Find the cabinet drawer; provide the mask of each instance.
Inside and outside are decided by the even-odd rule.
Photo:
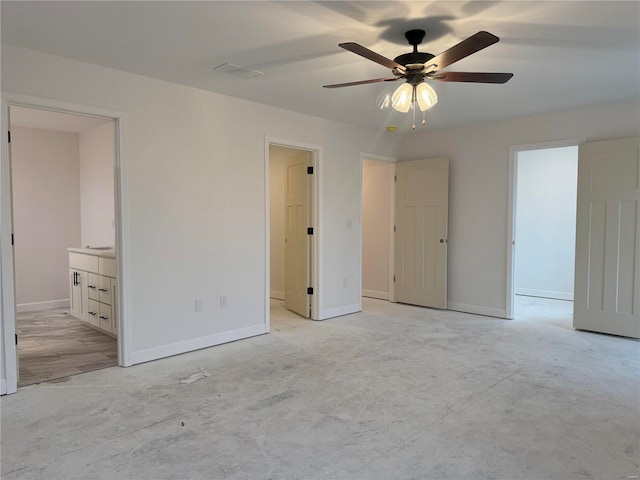
[[[100,325],[99,325],[101,329],[108,332],[112,332],[111,311],[111,306],[100,302],[99,307],[99,313]]]
[[[99,283],[100,276],[96,274],[92,273],[88,273],[88,285],[87,283],[88,290],[88,295],[89,299],[92,299],[98,301],[100,300],[99,290],[100,282]]]
[[[97,327],[100,327],[100,303],[95,300],[89,299],[88,315],[90,324]]]
[[[112,304],[111,287],[111,278],[104,276],[99,276],[99,285],[98,289],[99,295],[99,301],[106,304],[110,305]]]
[[[99,274],[107,276],[116,278],[116,263],[115,259],[99,257]]]
[[[87,271],[90,272],[98,273],[99,269],[98,261],[98,257],[92,255],[88,255],[69,252],[69,267]]]

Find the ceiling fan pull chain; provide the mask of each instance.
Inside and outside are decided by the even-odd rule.
[[[412,99],[412,103],[411,107],[413,111],[413,121],[412,130],[415,130],[416,126],[416,120],[415,122],[416,112],[416,88],[417,87],[413,86]]]
[[[426,125],[426,111],[422,111],[423,115],[422,124],[423,126]]]

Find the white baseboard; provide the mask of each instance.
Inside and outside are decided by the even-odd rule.
[[[367,290],[363,289],[362,292],[362,296],[372,298],[387,300],[389,300],[389,294],[388,292],[384,292],[371,290]]]
[[[6,379],[2,378],[4,379],[0,379],[0,395],[6,395],[7,393],[6,383]]]
[[[319,315],[319,318],[313,320],[324,320],[341,316],[360,312],[362,309],[362,305],[363,304],[359,303],[327,310],[322,310]]]
[[[131,361],[133,365],[172,356],[218,345],[267,333],[265,324],[261,323],[253,326],[193,339],[178,342],[171,344],[138,351],[131,354]]]
[[[515,294],[520,295],[538,297],[554,299],[565,300],[573,301],[573,292],[568,292],[550,291],[534,289],[519,288],[515,288]]]
[[[70,304],[70,299],[61,299],[59,300],[55,300],[40,302],[25,303],[16,305],[16,310],[18,313],[38,311],[59,308],[69,308]]]
[[[274,291],[272,290],[270,293],[270,298],[276,299],[279,300],[283,300],[285,299],[285,295],[284,292]]]
[[[500,318],[506,318],[506,310],[474,305],[465,304],[453,302],[448,302],[448,309],[456,311]]]

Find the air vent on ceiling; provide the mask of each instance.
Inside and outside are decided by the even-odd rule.
[[[259,71],[247,68],[236,64],[226,62],[213,68],[214,71],[222,72],[237,76],[238,77],[247,79],[256,78],[264,74],[264,73]]]

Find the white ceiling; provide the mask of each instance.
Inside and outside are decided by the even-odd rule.
[[[62,132],[71,133],[80,133],[94,128],[107,122],[114,121],[110,119],[101,118],[43,110],[14,106],[10,106],[10,123],[11,127],[22,127]]]
[[[321,85],[389,76],[388,69],[338,47],[338,42],[355,41],[390,58],[411,51],[402,34],[408,29],[421,28],[428,32],[420,50],[437,54],[482,29],[501,37],[500,42],[447,68],[452,71],[481,71],[514,72],[513,80],[504,85],[432,82],[440,101],[427,115],[427,127],[432,128],[571,108],[640,97],[640,3],[636,1],[491,1],[470,1],[463,2],[439,1],[385,2],[334,1],[126,2],[1,2],[2,42],[73,59],[175,82],[350,124],[380,130],[391,123],[404,132],[411,126],[410,114],[378,109],[375,101],[382,94],[395,88],[397,84],[384,83],[325,90]],[[212,69],[226,62],[263,72],[262,76],[248,78]]]

